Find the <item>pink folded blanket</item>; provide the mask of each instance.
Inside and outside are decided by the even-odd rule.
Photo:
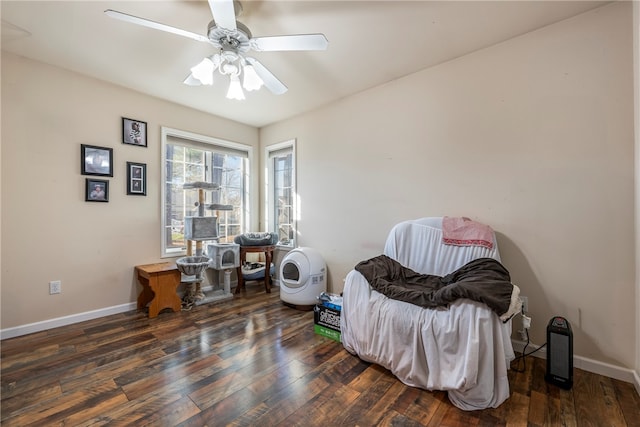
[[[492,250],[493,247],[493,239],[494,233],[491,227],[472,220],[465,217],[447,217],[445,216],[442,221],[443,241],[444,244],[460,246],[482,246]]]

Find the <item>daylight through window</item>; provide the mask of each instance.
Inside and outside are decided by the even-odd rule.
[[[184,183],[205,182],[214,183],[220,186],[219,190],[205,190],[205,205],[214,204],[233,205],[233,211],[212,211],[205,208],[205,216],[217,216],[219,242],[232,242],[235,236],[242,233],[247,222],[246,213],[247,200],[246,181],[248,173],[248,150],[242,150],[243,145],[214,140],[203,136],[198,140],[169,134],[163,139],[164,145],[163,243],[163,255],[172,256],[186,253],[186,243],[184,237],[184,218],[188,216],[198,216],[197,204],[199,195],[197,189],[183,189]]]
[[[267,148],[267,157],[269,161],[268,169],[269,173],[268,186],[269,202],[269,216],[270,230],[279,233],[279,245],[295,246],[295,232],[296,207],[295,199],[296,195],[295,186],[295,166],[294,141],[276,145]]]

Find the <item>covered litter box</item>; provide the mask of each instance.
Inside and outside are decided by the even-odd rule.
[[[280,265],[279,273],[280,283],[280,295],[281,299],[284,303],[296,306],[314,306],[317,302],[317,298],[321,293],[326,291],[326,265],[323,258],[317,250],[306,247],[300,247],[289,252],[283,259]]]

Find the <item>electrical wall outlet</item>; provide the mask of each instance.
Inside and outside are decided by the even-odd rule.
[[[528,305],[528,297],[526,296],[520,296],[520,298],[522,302],[522,313],[527,313],[529,312]]]
[[[522,330],[518,330],[520,337],[522,341],[526,341],[528,340],[527,333],[525,329],[520,329]]]
[[[59,280],[55,280],[57,281],[50,281],[49,284],[49,291],[50,295],[56,294],[60,294],[61,292],[61,281]]]

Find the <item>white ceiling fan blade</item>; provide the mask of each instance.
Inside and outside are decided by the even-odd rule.
[[[258,75],[262,80],[265,86],[274,94],[279,95],[284,93],[289,89],[282,82],[265,67],[261,63],[255,59],[250,57],[246,57],[247,62],[251,64]]]
[[[127,14],[113,10],[107,9],[104,13],[109,16],[123,21],[171,33],[204,42],[210,42],[210,40],[205,36],[183,30],[153,21]]]
[[[230,30],[237,30],[236,22],[236,18],[233,0],[209,0],[209,5],[215,22],[218,27]]]
[[[303,35],[269,36],[252,38],[251,43],[254,50],[261,51],[298,51],[321,50],[326,50],[328,46],[328,41],[324,35],[325,34],[305,34]]]

